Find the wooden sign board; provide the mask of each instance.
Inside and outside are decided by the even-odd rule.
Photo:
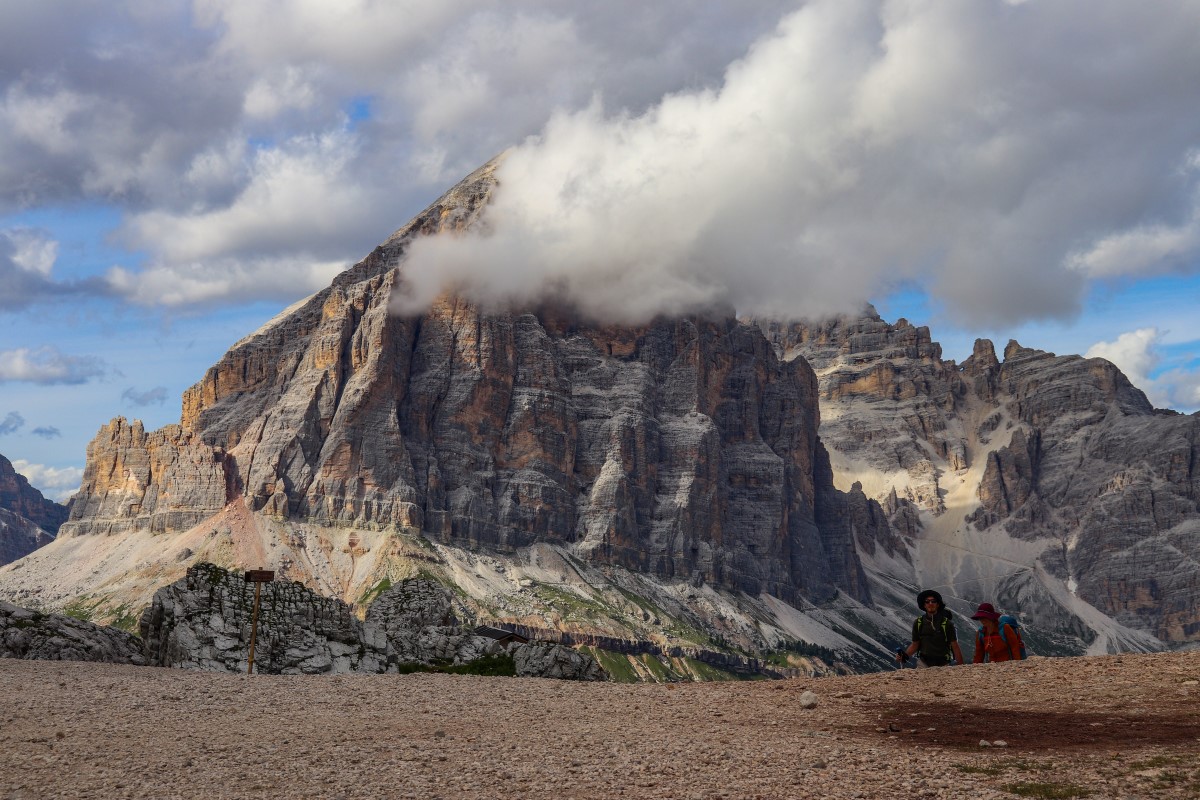
[[[270,570],[249,570],[245,572],[244,580],[248,583],[252,582],[257,583],[263,583],[272,582],[274,578],[274,572]]]

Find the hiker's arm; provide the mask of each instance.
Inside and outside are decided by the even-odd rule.
[[[957,641],[957,640],[951,642],[951,648],[956,660],[957,664],[961,665],[965,664],[961,649]]]
[[[979,664],[980,663],[984,663],[985,651],[983,637],[978,635],[977,634],[975,644],[975,650],[973,658],[973,663]]]
[[[917,651],[919,646],[919,642],[914,641],[903,651],[905,658],[910,657]],[[896,661],[902,661],[902,659],[898,656]]]

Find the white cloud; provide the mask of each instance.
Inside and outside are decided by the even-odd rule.
[[[104,375],[108,370],[102,360],[92,356],[73,356],[62,353],[55,346],[44,346],[39,348],[21,348],[0,350],[0,383],[21,381],[44,385],[57,384],[79,384]]]
[[[1154,326],[1121,333],[1114,342],[1097,342],[1086,350],[1085,357],[1105,358],[1117,366],[1135,386],[1142,390],[1156,407],[1171,408],[1188,413],[1200,409],[1200,369],[1180,367],[1162,369],[1164,359],[1162,350],[1167,334]]]
[[[355,226],[355,220],[365,214],[368,197],[356,188],[347,168],[358,146],[357,138],[342,130],[319,136],[298,137],[281,146],[260,151],[255,157],[249,182],[231,203],[221,208],[191,212],[155,210],[131,216],[121,234],[136,248],[148,248],[164,262],[188,262],[256,251],[261,255],[309,249],[322,245],[337,229]]]
[[[1200,57],[1191,35],[1200,25],[1200,6],[1183,2],[1159,4],[1153,13],[1111,0],[1083,14],[1076,3],[964,4],[815,0],[787,18],[728,71],[719,89],[674,93],[640,116],[593,108],[556,116],[540,135],[512,151],[497,174],[502,186],[487,213],[488,232],[414,246],[407,268],[415,293],[404,309],[420,308],[445,286],[469,286],[480,297],[534,298],[559,294],[601,316],[629,320],[721,302],[753,314],[818,315],[854,307],[903,280],[919,280],[954,316],[980,325],[1073,315],[1080,308],[1085,276],[1070,267],[1071,256],[1090,244],[1190,212],[1197,175],[1181,168],[1200,139]],[[1175,241],[1179,255],[1200,262],[1195,241]]]
[[[1151,384],[1150,375],[1158,365],[1161,359],[1156,350],[1162,339],[1162,333],[1156,328],[1143,328],[1138,330],[1122,333],[1114,342],[1100,342],[1091,346],[1084,355],[1088,358],[1097,357],[1107,359],[1118,367],[1130,380],[1136,386],[1143,389]]]
[[[57,259],[58,243],[46,233],[26,228],[0,230],[0,236],[8,240],[13,250],[9,256],[14,266],[47,278],[50,274]]]
[[[249,117],[269,119],[288,109],[303,109],[311,107],[317,101],[317,92],[304,74],[303,70],[291,66],[281,69],[278,74],[261,78],[251,85],[247,91],[244,103],[244,110]]]
[[[309,272],[357,260],[453,180],[514,143],[494,217],[514,227],[488,242],[507,274],[484,276],[482,286],[514,297],[540,293],[547,280],[605,309],[640,314],[721,300],[751,311],[830,312],[907,280],[919,281],[964,322],[995,324],[1073,315],[1085,282],[1095,276],[1193,268],[1200,242],[1195,221],[1200,128],[1200,60],[1192,41],[1200,11],[1190,0],[1164,0],[1148,10],[1120,0],[942,3],[907,0],[794,0],[573,4],[542,0],[512,4],[465,1],[182,0],[97,6],[79,0],[0,6],[0,99],[0,209],[79,200],[118,204],[128,212],[124,241],[146,253],[146,275],[130,265],[112,275],[138,303],[240,302],[247,284],[223,272],[262,276],[259,264],[292,263]],[[413,268],[418,285],[471,275],[477,240]],[[345,110],[368,97],[370,114],[349,124]],[[56,297],[53,287],[23,285],[24,296]],[[614,296],[623,290],[641,300],[630,310]]]
[[[15,471],[25,477],[30,483],[46,495],[57,502],[65,502],[79,490],[84,470],[76,467],[55,468],[18,459],[12,462]]]
[[[168,390],[163,385],[146,391],[140,391],[132,387],[127,388],[121,395],[122,399],[138,406],[143,407],[155,404],[161,405],[166,402],[168,395]]]
[[[1187,268],[1200,250],[1200,208],[1191,219],[1182,225],[1149,224],[1106,236],[1094,244],[1085,252],[1072,256],[1070,266],[1096,278],[1104,278],[1157,273],[1173,269]]]
[[[139,271],[132,271],[119,267],[112,268],[105,277],[111,289],[129,301],[139,305],[172,307],[193,306],[208,306],[232,303],[245,303],[263,300],[284,301],[325,288],[339,272],[346,268],[346,262],[327,262],[294,257],[277,259],[268,258],[214,259],[201,262],[173,263],[148,267]]]

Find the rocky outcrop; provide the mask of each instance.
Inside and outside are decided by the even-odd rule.
[[[9,460],[0,454],[0,565],[7,564],[52,541],[61,524],[67,517],[68,511],[66,507],[47,499],[36,489],[30,485],[25,477],[17,473]]]
[[[242,576],[205,563],[191,567],[184,579],[159,590],[138,625],[151,665],[215,671],[243,672],[247,670],[256,584],[245,582]],[[383,673],[388,663],[387,641],[381,630],[358,621],[349,606],[333,598],[321,597],[295,582],[279,581],[261,584],[255,654],[255,672],[270,674]]]
[[[484,656],[500,654],[504,649],[493,639],[476,635],[464,628],[454,609],[453,594],[435,582],[422,579],[414,579],[401,582],[385,591],[367,608],[366,622],[383,630],[391,649],[390,659],[393,663],[410,664],[433,664],[437,663],[464,664]]]
[[[595,659],[590,655],[559,644],[543,642],[513,644],[510,648],[510,652],[514,659],[516,672],[519,677],[538,677],[568,680],[595,681],[605,681],[609,679],[608,675]]]
[[[151,435],[118,419],[100,433],[90,451],[87,475],[67,530],[73,535],[149,526],[153,530],[182,530],[234,499],[275,519],[423,533],[434,541],[506,554],[536,543],[568,545],[586,561],[756,595],[829,600],[840,590],[868,599],[852,540],[863,524],[887,525],[883,515],[861,514],[852,527],[843,518],[846,508],[820,465],[816,378],[803,360],[781,361],[758,329],[721,313],[620,328],[593,325],[568,308],[487,309],[447,296],[416,318],[392,314],[392,296],[404,291],[403,257],[414,235],[452,232],[472,223],[495,182],[493,163],[476,172],[324,290],[233,347],[184,397],[182,423]]]
[[[59,614],[45,614],[0,601],[0,658],[98,662],[143,665],[147,663],[142,651],[141,640],[128,633]]]
[[[116,418],[103,428],[88,446],[87,459],[82,485],[71,507],[70,521],[63,524],[60,535],[66,537],[134,530],[149,530],[156,533],[185,530],[221,510],[230,495],[226,460],[223,453],[203,443],[197,436],[176,424],[148,434],[140,421],[128,422],[123,418]]]
[[[0,509],[6,510],[24,518],[51,534],[56,533],[68,514],[67,508],[46,498],[36,489],[30,485],[25,477],[17,473],[8,459],[0,454]]]
[[[400,665],[461,665],[507,652],[495,639],[477,635],[459,624],[452,593],[431,581],[413,578],[386,589],[368,608],[366,622],[358,621],[347,604],[315,594],[297,583],[282,581],[261,584],[255,650],[255,671],[264,674],[328,674],[396,672]],[[190,669],[242,672],[247,668],[253,616],[255,586],[240,575],[203,562],[190,568],[184,579],[159,590],[139,623],[146,655],[141,663]],[[605,681],[606,674],[592,656],[555,643],[512,643],[508,650],[520,676]]]

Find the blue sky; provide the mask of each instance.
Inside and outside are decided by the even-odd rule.
[[[181,394],[236,341],[292,302],[319,289],[472,169],[507,150],[489,235],[416,247],[410,265],[415,310],[452,280],[487,298],[537,299],[548,284],[596,314],[625,322],[723,301],[747,313],[813,317],[873,302],[885,318],[928,324],[947,358],[965,359],[975,338],[1111,358],[1159,405],[1192,412],[1200,402],[1200,54],[1194,46],[1200,7],[1188,0],[1139,5],[1113,0],[982,0],[969,4],[876,0],[725,2],[604,3],[346,0],[164,0],[158,3],[46,0],[0,5],[0,451],[46,493],[61,500],[78,486],[87,443],[111,417],[140,418],[151,429],[179,420]]]

